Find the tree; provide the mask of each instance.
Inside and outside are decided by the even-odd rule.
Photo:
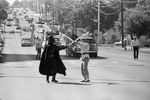
[[[8,14],[7,14],[6,10],[2,9],[4,10],[0,10],[0,19],[5,20],[3,19],[7,19]]]
[[[23,7],[23,4],[18,0],[16,0],[14,1],[12,6],[15,6],[13,7],[18,6],[19,6]]]
[[[143,35],[145,35],[149,37],[150,37],[150,32],[149,34],[150,28],[150,14],[149,12],[150,8],[148,6],[150,5],[145,5],[146,0],[143,3],[143,1],[138,3],[135,8],[131,9],[126,8],[125,12],[124,13],[124,30],[125,34],[130,34],[132,39],[133,35],[135,35],[139,37]],[[120,22],[120,17],[116,23],[118,29],[120,30],[121,25]]]
[[[9,7],[9,3],[5,0],[0,0],[0,10],[5,9],[7,9]]]
[[[6,9],[8,8],[9,4],[6,0],[0,0],[0,19],[3,19],[1,20],[6,19],[7,19],[7,14]]]

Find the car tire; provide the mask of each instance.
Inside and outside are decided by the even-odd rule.
[[[97,57],[97,53],[94,53],[94,57]]]
[[[75,52],[74,55],[77,59],[78,55],[77,52],[76,54]]]

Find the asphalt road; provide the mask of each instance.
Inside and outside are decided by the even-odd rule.
[[[89,63],[90,81],[89,83],[84,83],[80,82],[83,78],[80,71],[80,63],[79,58],[67,57],[64,50],[60,52],[63,61],[67,69],[67,75],[63,76],[58,74],[57,77],[58,83],[46,83],[45,76],[41,75],[38,70],[40,61],[35,59],[36,52],[35,47],[21,47],[20,38],[20,34],[17,33],[13,34],[5,33],[5,46],[2,53],[3,53],[4,59],[3,63],[0,63],[0,100],[150,100],[150,94],[149,96],[150,90],[149,88],[150,84],[150,55],[146,54],[140,53],[139,60],[134,60],[132,52],[124,51],[116,49],[99,47],[98,56],[97,58],[91,58]]]
[[[5,34],[6,42],[3,52],[4,58],[4,62],[0,64],[0,99],[3,100],[61,100],[102,100],[144,100],[149,100],[150,98],[149,94],[150,90],[149,88],[150,84],[150,67],[149,69],[150,64],[149,55],[145,54],[140,54],[139,60],[134,60],[132,57],[132,52],[127,52],[111,49],[99,48],[99,54],[98,58],[91,58],[89,65],[89,69],[91,82],[85,83],[79,82],[83,79],[80,72],[80,63],[79,58],[67,57],[64,50],[60,52],[62,60],[66,66],[67,70],[67,76],[57,75],[58,83],[46,83],[45,76],[40,75],[38,71],[39,63],[40,61],[36,60],[35,57],[36,52],[34,47],[20,47],[20,36],[18,33],[12,34]]]

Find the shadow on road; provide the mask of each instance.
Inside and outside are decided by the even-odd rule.
[[[16,62],[27,61],[31,61],[36,60],[36,55],[28,54],[2,54],[3,56],[3,61],[2,59],[1,63],[8,62]],[[64,60],[78,60],[81,58],[79,57],[70,57],[66,55],[60,55],[61,59]],[[94,58],[96,57],[92,57],[89,59],[107,59],[107,57],[103,57],[99,56],[98,57]]]
[[[61,59],[64,60],[79,60],[81,58],[79,57],[70,57],[66,55],[61,55]],[[90,57],[90,59],[103,59],[101,60],[106,59],[107,59],[107,57],[97,56],[99,57]]]
[[[72,85],[92,85],[88,83],[83,83],[75,82],[60,82],[56,83],[59,84]]]
[[[26,54],[3,54],[3,59],[2,63],[7,62],[16,62],[27,61],[31,61],[36,60],[36,55]]]

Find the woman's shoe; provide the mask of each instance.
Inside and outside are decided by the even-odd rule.
[[[52,80],[52,82],[57,83],[59,81],[56,80]]]

